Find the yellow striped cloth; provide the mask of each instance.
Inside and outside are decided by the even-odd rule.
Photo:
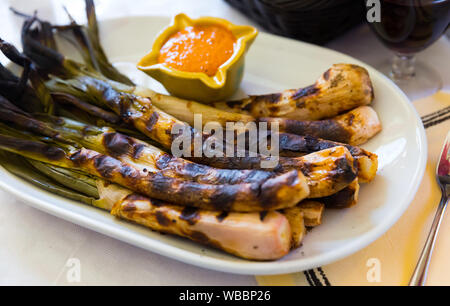
[[[430,97],[416,101],[414,105],[421,117],[426,129],[428,144],[428,162],[424,177],[415,198],[406,212],[394,226],[379,239],[364,249],[342,260],[326,266],[299,273],[269,276],[256,276],[257,284],[264,285],[370,285],[407,285],[414,269],[431,225],[441,194],[435,178],[435,169],[443,143],[447,134],[450,130],[450,94],[440,92]],[[450,251],[450,212],[447,212],[440,229],[427,280],[427,285],[450,285],[450,264],[448,258]]]

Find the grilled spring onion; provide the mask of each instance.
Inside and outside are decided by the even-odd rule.
[[[333,117],[341,113],[357,107],[370,104],[374,100],[373,87],[369,75],[366,69],[357,65],[345,64],[335,64],[330,68],[312,85],[304,88],[287,90],[279,93],[250,96],[241,100],[236,101],[220,102],[212,104],[217,108],[233,112],[237,112],[251,115],[257,118],[268,117],[279,117],[297,120],[316,120]]]

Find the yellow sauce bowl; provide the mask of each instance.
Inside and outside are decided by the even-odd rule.
[[[151,51],[141,59],[137,65],[137,68],[146,73],[163,84],[169,93],[175,96],[186,99],[198,101],[205,103],[228,99],[238,89],[243,76],[245,55],[258,33],[254,27],[248,26],[241,26],[235,25],[224,19],[212,17],[203,17],[196,19],[190,19],[186,14],[179,14],[174,17],[172,24],[166,28],[159,34],[155,40]],[[200,25],[220,25],[230,30],[236,38],[236,43],[233,54],[226,62],[221,65],[215,75],[211,77],[204,73],[200,72],[185,72],[170,67],[158,61],[160,50],[169,37],[188,26],[197,26]]]

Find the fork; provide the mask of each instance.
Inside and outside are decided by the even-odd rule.
[[[442,196],[428,236],[418,262],[415,269],[409,284],[411,286],[424,286],[430,261],[434,247],[438,231],[446,209],[450,192],[450,131],[447,135],[436,170],[436,175],[437,181],[442,193]]]

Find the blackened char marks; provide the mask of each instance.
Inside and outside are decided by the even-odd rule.
[[[160,207],[165,205],[168,204],[163,201],[156,199],[151,199],[151,204],[156,207]],[[148,198],[147,199],[148,201]]]
[[[336,146],[339,145],[329,141],[324,141],[315,137],[309,136],[305,136],[304,138],[306,145],[307,150],[309,150],[309,152],[314,152],[323,150],[331,148]]]
[[[319,121],[317,124],[317,133],[315,136],[322,138],[329,139],[331,140],[345,143],[349,141],[351,136],[350,133],[339,124],[333,120],[322,120],[324,121]]]
[[[131,193],[133,194],[130,194],[123,200],[132,202],[137,201],[146,201],[150,200],[146,197],[142,195],[135,193]],[[152,204],[154,204],[153,201],[155,200],[151,200]]]
[[[316,137],[308,136],[301,136],[293,134],[285,133],[279,133],[279,149],[295,152],[309,153],[318,151],[330,148],[337,145],[330,142],[322,141]]]
[[[341,74],[343,73],[340,73],[334,77],[331,81],[330,86],[330,88],[334,88],[340,85],[340,83],[346,78]]]
[[[277,176],[270,179],[264,182],[260,187],[259,194],[259,198],[261,205],[264,209],[269,209],[275,205],[279,202],[279,194],[280,186],[285,186],[290,187],[296,185],[298,182],[298,174],[297,170],[292,170],[281,175]]]
[[[227,212],[223,212],[219,213],[216,217],[216,219],[220,222],[221,222],[227,217],[229,213]]]
[[[294,100],[295,100],[308,96],[316,94],[318,91],[319,93],[319,88],[316,87],[316,85],[313,85],[300,89],[293,93],[292,97],[290,97]],[[302,105],[297,105],[297,107],[303,107],[304,105],[304,104]],[[299,103],[301,103],[300,101]]]
[[[87,165],[91,160],[93,166],[100,176],[104,178],[109,179],[116,173],[120,173],[124,177],[130,179],[136,179],[139,175],[139,171],[127,165],[123,164],[119,161],[112,157],[88,151],[79,150],[70,156],[71,161],[77,166]]]
[[[168,154],[164,154],[160,156],[156,162],[156,167],[158,167],[158,169],[163,170],[169,168],[170,164],[172,160],[172,156],[171,156]]]
[[[185,207],[182,211],[180,215],[180,219],[185,221],[191,226],[196,224],[200,218],[200,216],[197,208],[191,207]]]
[[[308,135],[321,138],[342,142],[348,142],[351,135],[347,130],[343,128],[340,124],[333,120],[308,121],[285,120],[285,131],[288,133],[292,133],[298,135]]]
[[[122,117],[125,117],[124,109],[128,109],[129,105],[124,98],[124,95],[113,89],[111,85],[104,81],[95,78],[87,77],[83,77],[83,83],[89,88],[87,89],[95,98],[95,94],[100,95],[96,98],[107,103],[107,105],[116,112],[119,112]]]
[[[140,158],[145,147],[145,145],[141,143],[134,143],[132,149],[132,156],[135,160],[136,159]]]
[[[131,147],[129,139],[129,137],[118,133],[105,133],[103,139],[103,144],[106,149],[108,154],[112,156],[116,156],[116,157],[127,154],[130,152]]]
[[[184,170],[189,176],[194,178],[200,175],[206,175],[208,172],[208,168],[207,166],[195,163],[186,163],[184,166]]]
[[[50,146],[45,145],[44,149],[42,150],[36,150],[37,153],[42,153],[47,159],[52,160],[59,160],[63,159],[66,155],[66,153],[62,149]],[[30,149],[30,147],[27,148]]]
[[[305,162],[301,164],[300,167],[301,172],[306,176],[309,177],[310,175],[314,170],[314,165],[308,162]]]
[[[118,133],[105,133],[103,140],[103,144],[106,149],[108,154],[115,157],[119,157],[123,155],[131,155],[134,159],[138,159],[141,155],[145,145],[141,143],[137,143],[134,139],[128,136]]]
[[[243,101],[241,100],[235,100],[233,101],[226,101],[225,104],[230,108],[241,108],[241,107],[243,103]]]
[[[215,209],[220,210],[229,211],[236,198],[236,188],[240,188],[239,187],[238,185],[223,185],[223,186],[212,194],[210,200],[211,198],[211,203],[214,207]]]
[[[304,137],[296,137],[292,134],[280,133],[279,136],[279,148],[282,150],[286,150],[294,152],[299,152],[308,153],[305,140],[304,141]]]
[[[245,111],[250,111],[252,106],[252,104],[250,100],[248,99],[243,99],[245,100],[240,100],[228,101],[224,103],[230,108]]]
[[[150,132],[152,131],[159,118],[159,114],[155,111],[153,111],[153,112],[149,118],[146,125],[146,129]]]
[[[348,126],[351,126],[353,123],[355,116],[354,114],[350,114],[346,119],[346,122]]]
[[[328,172],[328,177],[333,181],[343,183],[351,183],[357,176],[357,174],[353,167],[353,163],[349,163],[351,162],[345,157],[336,160],[335,165],[335,169],[331,171]]]
[[[147,176],[148,181],[149,179],[150,186],[149,186],[153,191],[158,193],[163,199],[167,199],[168,195],[168,192],[172,192],[174,189],[179,187],[178,184],[177,180],[165,176],[158,172],[156,173],[149,173]],[[185,190],[182,189],[184,188],[180,188],[179,193],[182,194]]]
[[[164,154],[160,156],[156,162],[156,167],[157,165],[158,169],[163,170],[169,167],[171,161],[173,157],[168,154]]]
[[[260,221],[263,222],[268,213],[268,211],[264,211],[260,212]]]
[[[328,81],[330,76],[331,68],[329,69],[323,74],[323,78]]]
[[[120,168],[120,173],[122,176],[122,177],[131,181],[133,181],[139,178],[140,176],[140,174],[138,170],[134,168],[127,165],[121,165]]]
[[[133,202],[126,202],[125,205],[122,206],[122,211],[127,212],[132,212],[136,211],[137,207],[136,206]]]
[[[130,95],[126,94],[122,94],[116,98],[119,100],[119,113],[123,121],[129,123],[133,116],[133,112],[131,108],[132,101],[132,97]]]
[[[111,157],[103,155],[98,155],[94,157],[93,158],[93,164],[98,173],[104,178],[110,178],[113,176],[114,172],[120,171],[122,167],[121,168],[121,163],[117,160]]]
[[[170,220],[162,211],[158,210],[155,214],[157,222],[162,226],[167,226],[171,223]]]
[[[282,96],[282,94],[280,93],[272,93],[274,94],[258,95],[254,96],[250,96],[250,97],[254,103],[267,102],[265,103],[273,104],[277,103],[281,100]]]
[[[70,159],[77,167],[81,166],[87,163],[89,159],[89,157],[84,150],[78,150],[77,151],[72,154],[71,153]]]
[[[62,149],[48,145],[43,143],[35,142],[19,139],[15,139],[8,137],[4,138],[0,136],[0,143],[4,142],[6,146],[16,149],[17,151],[32,152],[45,156],[48,160],[60,160],[64,158],[67,154]]]

